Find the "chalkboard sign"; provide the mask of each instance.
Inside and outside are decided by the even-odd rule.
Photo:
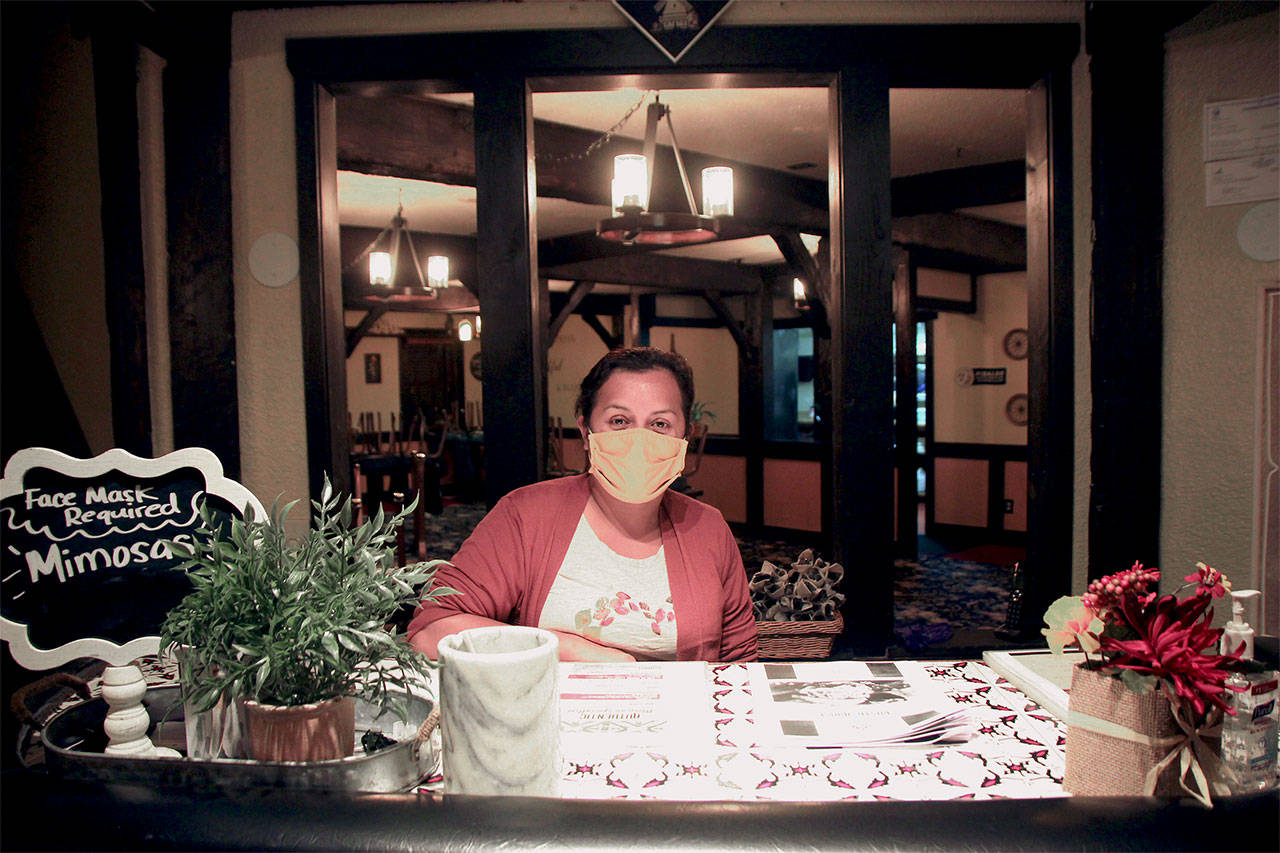
[[[32,670],[55,667],[79,657],[95,657],[121,667],[140,656],[158,653],[158,631],[168,611],[190,591],[190,584],[166,542],[189,540],[199,524],[198,503],[203,498],[215,513],[243,517],[247,505],[259,518],[265,514],[260,502],[242,485],[224,477],[221,462],[206,448],[186,448],[155,459],[140,458],[116,448],[91,459],[79,459],[45,448],[28,448],[15,453],[6,465],[0,485],[0,530],[3,536],[0,583],[0,633],[19,664]]]

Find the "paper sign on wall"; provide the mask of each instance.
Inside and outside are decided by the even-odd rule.
[[[1203,121],[1206,206],[1212,206],[1260,201],[1280,197],[1280,93],[1256,98],[1209,103],[1205,104]]]

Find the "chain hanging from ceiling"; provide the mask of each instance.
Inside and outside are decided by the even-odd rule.
[[[581,160],[589,156],[611,141],[639,108],[643,106],[649,95],[657,91],[652,89],[645,89],[635,104],[629,108],[621,118],[588,145],[583,151],[553,156],[547,156],[542,153],[535,154],[535,161],[546,163],[556,163]]]

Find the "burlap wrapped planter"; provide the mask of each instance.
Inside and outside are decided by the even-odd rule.
[[[1064,789],[1069,793],[1085,796],[1112,795],[1143,795],[1148,771],[1165,757],[1173,747],[1167,741],[1180,733],[1168,700],[1159,690],[1140,695],[1131,691],[1118,679],[1104,672],[1077,665],[1073,671],[1070,693],[1065,762]],[[1154,792],[1155,796],[1180,796],[1183,792],[1178,781],[1178,763],[1174,760],[1160,772]],[[1166,741],[1158,745],[1136,742],[1121,735],[1121,728],[1143,737]]]

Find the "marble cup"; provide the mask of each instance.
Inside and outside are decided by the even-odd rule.
[[[559,732],[558,683],[558,638],[551,632],[536,628],[504,625],[470,629],[446,637],[439,642],[441,726],[445,793],[456,794],[489,794],[558,797],[562,771]]]

